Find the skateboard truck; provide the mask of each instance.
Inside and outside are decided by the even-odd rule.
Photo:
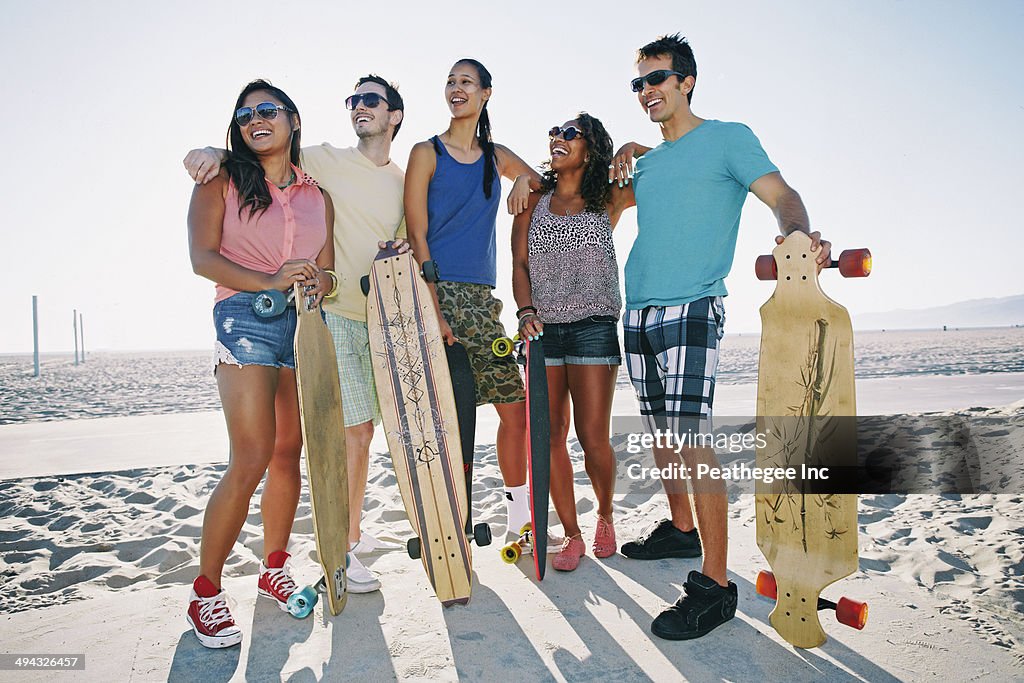
[[[472,539],[480,548],[491,544],[492,540],[492,534],[487,523],[482,522],[474,525],[472,532]],[[420,538],[415,536],[407,540],[407,552],[411,559],[420,559],[422,555],[422,546]]]
[[[843,250],[838,260],[831,260],[829,264],[823,266],[823,268],[838,268],[842,277],[867,277],[872,271],[872,256],[870,250],[866,248]],[[755,262],[755,274],[758,279],[763,281],[778,280],[778,266],[773,255],[760,255]]]
[[[420,267],[420,273],[426,282],[431,283],[437,283],[440,279],[440,273],[436,261],[432,260],[428,260],[423,262]],[[365,297],[369,295],[370,287],[369,275],[363,275],[360,279],[360,287]],[[386,244],[386,249],[391,249],[396,256],[399,253],[393,249],[393,242],[389,240]]]
[[[286,604],[288,613],[295,618],[302,619],[310,615],[319,599],[319,592],[326,590],[326,576],[322,575],[317,582],[294,592],[289,597]],[[337,569],[333,578],[335,585],[336,594],[344,594],[347,590],[347,569],[350,562],[349,554],[346,554],[346,567]]]
[[[516,563],[523,554],[532,554],[533,544],[532,523],[528,522],[521,528],[519,538],[503,547],[501,551],[502,558],[505,563],[510,564]]]
[[[837,603],[819,596],[817,604],[817,611],[830,610],[835,611],[837,620],[840,623],[861,631],[866,625],[868,616],[868,603],[842,597]],[[758,594],[778,602],[778,590],[774,573],[763,569],[758,574],[755,585],[755,589]]]

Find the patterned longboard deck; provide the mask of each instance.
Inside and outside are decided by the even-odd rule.
[[[757,467],[786,467],[856,465],[856,429],[852,419],[834,419],[856,415],[852,326],[846,309],[827,297],[820,288],[809,238],[802,233],[794,233],[772,251],[779,269],[775,293],[761,308],[762,327],[757,396],[757,433],[767,435],[767,444],[756,452]],[[778,599],[769,621],[786,641],[801,648],[817,647],[827,640],[817,613],[818,596],[826,586],[854,572],[858,566],[857,496],[852,494],[816,494],[804,483],[782,479],[771,485],[757,485],[755,502],[757,543],[777,579]]]
[[[469,512],[457,410],[443,342],[432,298],[411,254],[385,249],[378,254],[370,271],[367,313],[374,374],[382,411],[382,419],[400,490],[411,524],[420,541],[421,560],[439,600],[446,605],[467,603],[471,594],[472,560],[464,526]]]

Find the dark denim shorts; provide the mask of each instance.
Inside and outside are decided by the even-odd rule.
[[[544,323],[543,337],[546,366],[577,365],[619,365],[622,361],[618,332],[617,319],[613,316],[592,316],[570,323]]]
[[[242,292],[214,304],[213,316],[216,332],[214,371],[219,364],[224,363],[242,367],[248,365],[295,368],[294,337],[296,326],[296,310],[290,305],[282,314],[275,317],[263,318],[256,315],[251,306],[256,293]]]

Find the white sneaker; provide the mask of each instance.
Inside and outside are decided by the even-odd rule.
[[[393,542],[381,540],[366,532],[362,532],[359,541],[350,545],[350,551],[354,554],[362,555],[379,552],[390,552],[404,549],[404,546]]]
[[[348,585],[347,589],[349,593],[357,594],[374,592],[380,589],[381,585],[380,581],[359,561],[355,554],[349,552],[349,564],[347,573],[348,577]]]

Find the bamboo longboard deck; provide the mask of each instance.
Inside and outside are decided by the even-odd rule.
[[[347,599],[347,563],[349,518],[346,446],[338,369],[332,336],[321,316],[319,307],[309,312],[306,308],[306,299],[296,284],[295,300],[298,313],[294,344],[299,403],[303,441],[307,466],[312,513],[318,557],[324,573],[328,605],[332,615],[337,615],[344,609]]]
[[[762,325],[757,394],[757,433],[767,435],[767,444],[756,452],[757,467],[797,467],[827,462],[831,465],[856,465],[856,432],[853,420],[832,420],[828,418],[855,415],[853,336],[849,313],[821,291],[809,237],[797,231],[772,251],[779,271],[775,293],[760,309]],[[800,482],[781,480],[769,486],[759,484],[755,501],[758,545],[773,570],[777,586],[777,603],[769,618],[772,625],[785,640],[800,648],[818,647],[827,640],[817,614],[819,593],[827,586],[858,569],[857,495],[853,494],[813,494]],[[792,416],[810,417],[796,421]]]
[[[411,253],[400,254],[389,248],[380,251],[370,271],[367,313],[374,374],[382,412],[382,419],[399,487],[411,523],[419,541],[420,557],[437,597],[445,606],[468,603],[471,593],[471,552],[464,528],[469,508],[455,398],[434,304]]]

